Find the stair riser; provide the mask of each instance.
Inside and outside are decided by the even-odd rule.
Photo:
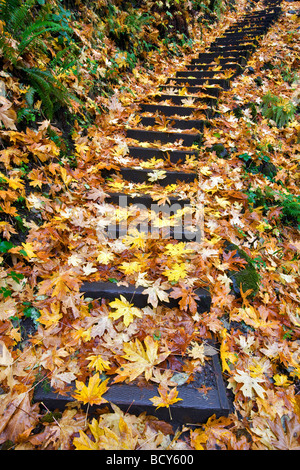
[[[188,182],[193,183],[197,178],[197,173],[188,173],[176,171],[169,172],[166,172],[166,177],[157,181],[161,186],[165,186],[171,184],[175,184],[179,181],[180,182]],[[154,171],[150,169],[145,170],[143,169],[137,170],[129,168],[120,168],[120,173],[125,180],[130,181],[136,183],[144,183],[148,181],[148,174]]]
[[[141,104],[140,107],[141,112],[149,112],[154,113],[158,112],[166,116],[171,116],[175,115],[184,116],[189,116],[196,112],[201,110],[201,105],[197,108],[198,107],[175,106],[170,106],[155,104],[149,104],[145,105]],[[214,112],[211,108],[206,108],[208,109],[203,109],[203,113],[207,115],[207,119],[213,118]]]
[[[198,86],[186,87],[184,87],[184,85],[177,84],[179,85],[161,85],[160,87],[160,91],[162,92],[166,91],[171,88],[177,90],[178,90],[178,94],[183,88],[186,88],[188,94],[189,93],[195,94],[199,93],[203,93],[209,95],[209,96],[214,98],[218,98],[220,94],[220,88],[216,87],[211,87],[208,89],[202,86]],[[202,102],[210,102],[212,98],[201,98]],[[188,97],[188,95],[183,95],[180,99]],[[215,101],[213,98],[213,103],[214,105]]]
[[[187,95],[180,96],[178,95],[160,94],[162,95],[157,95],[156,100],[158,103],[163,101],[170,100],[175,105],[179,106],[183,104],[185,100],[189,98],[193,98],[194,103],[202,104],[206,104],[209,106],[215,106],[217,101],[217,97],[195,97]],[[177,84],[175,85],[170,84],[169,87],[170,88],[177,85],[185,86],[187,83],[193,86],[194,85],[202,86],[205,81],[183,79],[176,78],[171,80]],[[167,83],[170,81],[168,79]],[[209,90],[206,92],[209,93]]]
[[[243,68],[240,64],[236,63],[224,62],[224,60],[223,59],[218,62],[218,64],[212,65],[209,63],[205,65],[204,64],[200,65],[186,65],[185,68],[189,71],[205,71],[212,67],[216,67],[221,66],[221,70],[215,71],[215,73],[222,73],[222,72],[230,69],[235,70],[237,71],[235,72],[242,72]]]
[[[195,128],[196,129],[200,132],[202,132],[204,128],[205,121],[193,120],[186,120],[170,119],[168,125],[172,126],[173,128],[186,130]],[[156,125],[158,125],[156,119],[151,117],[143,117],[139,123],[140,124],[144,126],[149,126],[153,127]]]
[[[195,157],[199,156],[197,151],[162,151],[158,149],[154,148],[130,147],[129,148],[129,154],[131,157],[143,160],[147,160],[153,158],[160,159],[164,159],[164,160],[169,158],[172,163],[177,163],[180,161],[184,162],[186,160],[186,156]]]
[[[179,84],[191,86],[202,85],[202,86],[206,84],[211,85],[217,85],[225,89],[229,89],[230,83],[230,81],[225,79],[210,79],[212,78],[204,79],[200,79],[194,78],[196,79],[180,78],[169,78],[166,83],[169,83],[174,82],[175,84]],[[208,102],[208,101],[205,97],[202,101],[203,102]],[[199,100],[200,102],[202,100],[200,98]],[[180,99],[183,97],[179,97]],[[210,103],[211,99],[209,99]]]
[[[140,142],[153,142],[158,141],[164,143],[173,143],[179,140],[183,140],[183,145],[187,146],[191,146],[196,143],[200,145],[202,138],[202,134],[186,134],[175,132],[174,133],[168,132],[145,131],[141,130],[131,129],[127,129],[126,133],[128,138],[134,139]]]

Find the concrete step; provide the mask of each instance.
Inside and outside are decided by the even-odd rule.
[[[166,175],[164,179],[159,179],[157,182],[159,185],[164,186],[171,184],[176,184],[176,182],[188,182],[193,183],[197,178],[197,173],[192,172],[174,171],[166,171]],[[121,168],[119,171],[122,176],[125,180],[130,181],[134,183],[144,183],[149,181],[148,174],[154,171],[151,169],[141,169],[125,168]]]
[[[158,112],[166,116],[172,116],[176,115],[183,116],[189,116],[198,111],[203,111],[204,114],[206,114],[208,120],[214,116],[214,112],[212,108],[201,108],[201,104],[198,106],[193,107],[191,106],[162,105],[158,104],[147,104],[141,103],[140,108],[141,112],[147,112],[154,113]],[[195,101],[195,102],[197,106],[197,101]]]
[[[182,140],[184,146],[191,146],[195,144],[200,144],[202,139],[202,133],[194,133],[188,134],[181,132],[170,132],[156,131],[136,129],[127,129],[126,132],[127,137],[136,140],[140,142],[156,142],[167,143],[173,143],[179,140]]]

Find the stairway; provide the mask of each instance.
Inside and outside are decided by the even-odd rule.
[[[170,162],[176,163],[198,155],[204,128],[217,111],[218,99],[223,90],[228,90],[232,80],[244,71],[249,58],[259,45],[261,39],[281,13],[280,0],[269,1],[265,0],[264,9],[250,12],[244,16],[226,31],[224,35],[213,42],[206,52],[202,53],[182,70],[178,71],[174,76],[166,78],[166,83],[149,97],[139,104],[139,126],[127,127],[126,134],[129,152],[129,156],[142,162],[154,158],[164,158],[168,156]],[[195,381],[178,386],[179,397],[183,400],[171,405],[173,421],[180,424],[205,422],[211,415],[222,416],[229,414],[230,406],[222,376],[218,354],[213,354],[210,362],[195,376]],[[166,421],[170,420],[169,411],[165,408],[156,409],[149,400],[157,394],[157,387],[142,388],[134,383],[112,384],[104,398],[123,409],[138,414],[144,411]],[[144,288],[133,285],[125,286],[109,282],[87,282],[82,285],[81,291],[87,298],[113,300],[121,295],[140,308],[147,306],[147,297],[143,292]],[[133,194],[111,191],[105,201],[115,207],[142,204],[147,210],[156,204],[149,194],[136,194],[133,188]],[[35,391],[35,402],[43,402],[48,409],[64,409],[67,403],[73,400],[70,394],[61,395],[38,386]],[[179,181],[188,184],[197,183],[197,172],[177,171],[166,170],[164,179],[157,179],[154,183],[163,187],[174,184]],[[149,175],[152,170],[137,167],[131,168],[119,167],[118,176],[133,184],[150,184]],[[169,202],[159,206],[162,213],[170,213],[170,207],[179,209],[194,205],[190,199],[176,196],[169,197]],[[166,236],[182,241],[194,241],[199,232],[174,226]],[[198,314],[209,312],[211,300],[209,292],[203,288],[195,291],[197,295]],[[126,228],[114,227],[108,229],[107,236],[113,238],[123,237],[126,233]],[[166,130],[154,129],[159,120],[166,123]],[[168,307],[177,307],[177,301],[173,298]],[[198,391],[203,385],[207,387],[206,395]],[[172,127],[168,127],[169,121],[173,121]],[[88,411],[93,412],[93,406]]]

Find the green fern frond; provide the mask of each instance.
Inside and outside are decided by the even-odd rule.
[[[68,32],[72,34],[73,30],[69,27],[63,26],[61,24],[50,21],[38,21],[33,23],[33,24],[29,26],[23,31],[21,40],[18,46],[19,53],[22,54],[29,45],[32,42],[38,37],[48,32],[62,32],[60,31]]]
[[[261,108],[263,116],[274,121],[278,127],[283,127],[287,125],[290,121],[294,119],[296,108],[292,102],[285,99],[272,94],[271,92],[267,92],[262,98],[263,103]]]
[[[31,19],[30,14],[30,10],[35,3],[35,0],[28,0],[22,3],[18,0],[1,0],[0,10],[0,14],[3,19],[6,25],[7,30],[12,33],[16,37],[18,37],[20,32],[25,29],[23,27],[30,23]]]

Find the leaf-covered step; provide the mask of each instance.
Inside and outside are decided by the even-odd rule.
[[[154,158],[159,159],[169,159],[173,163],[177,163],[180,161],[184,162],[186,159],[186,157],[198,157],[198,151],[176,150],[168,149],[170,150],[163,150],[156,148],[150,148],[129,146],[129,154],[131,157],[143,160],[146,160]]]
[[[167,125],[171,127],[171,126],[177,129],[196,129],[202,132],[204,128],[206,121],[202,120],[193,120],[175,119],[171,119],[165,124]],[[143,117],[139,122],[139,124],[141,124],[145,126],[152,126],[159,125],[159,121],[154,117]]]
[[[196,229],[192,231],[182,225],[180,226],[173,226],[170,222],[169,227],[162,227],[158,228],[155,224],[146,228],[144,227],[137,227],[140,232],[148,233],[147,234],[148,237],[153,239],[168,240],[176,240],[182,242],[201,242],[202,236],[201,228],[194,227]],[[108,226],[106,232],[106,236],[110,239],[115,239],[124,238],[128,233],[128,229],[123,227],[121,222],[121,224],[113,226]],[[168,221],[170,216],[167,211],[163,211],[168,215]]]
[[[195,373],[194,381],[187,383],[189,375],[179,371],[175,376],[179,400],[168,407],[156,407],[151,400],[155,397],[159,397],[158,385],[152,382],[147,385],[144,380],[142,387],[137,381],[126,383],[112,383],[112,378],[108,384],[108,390],[102,395],[106,402],[99,405],[89,405],[84,407],[90,415],[98,410],[113,404],[118,406],[124,412],[129,412],[138,416],[145,412],[149,415],[174,425],[174,431],[177,427],[191,423],[205,423],[213,414],[217,418],[227,416],[232,409],[228,399],[218,356],[215,345],[207,343],[206,347],[212,357],[205,361],[201,369]],[[56,393],[54,389],[46,386],[41,382],[34,389],[33,403],[41,403],[50,411],[58,410],[63,411],[68,408],[68,404],[74,402],[75,383],[71,382],[71,390],[62,394]],[[185,359],[178,356],[178,362]]]
[[[172,184],[176,184],[176,182],[194,182],[197,178],[197,173],[193,172],[172,171],[141,169],[125,168],[121,168],[119,171],[122,176],[125,180],[137,183],[151,182],[148,178],[155,180],[155,175],[160,176],[156,181],[162,186],[164,186]],[[158,171],[162,172],[164,173],[155,173]],[[150,173],[154,176],[149,176]]]
[[[190,86],[193,85],[217,85],[222,88],[227,89],[228,89],[230,85],[230,81],[228,79],[224,79],[202,78],[204,79],[198,78],[179,78],[175,77],[177,78],[169,78],[166,83],[176,82],[174,83],[179,84],[180,83],[185,85],[186,84]]]
[[[158,103],[164,101],[170,101],[176,105],[181,105],[186,104],[187,100],[191,100],[195,103],[203,104],[207,104],[209,106],[216,106],[217,98],[213,96],[207,96],[203,97],[199,96],[183,95],[175,95],[164,93],[158,94],[153,97]],[[170,88],[177,85],[183,85],[187,88],[185,85],[188,84],[202,86],[205,80],[200,81],[196,79],[191,80],[185,79],[173,78],[167,80],[168,86]],[[210,93],[207,88],[207,93]]]
[[[86,282],[82,284],[80,291],[86,298],[97,299],[104,299],[112,301],[118,298],[122,295],[128,301],[139,308],[145,308],[148,304],[148,294],[144,293],[145,287],[141,286],[136,287],[134,284],[129,284],[128,286],[120,285],[114,282]],[[198,288],[194,291],[198,298],[196,299],[197,305],[197,312],[200,313],[209,312],[211,304],[211,296],[208,290],[202,288]],[[178,307],[178,299],[170,298],[168,302],[163,302],[161,303],[168,307]],[[165,292],[170,293],[171,290]]]
[[[200,63],[209,63],[213,62],[217,59],[233,60],[238,59],[240,60],[249,58],[250,54],[249,52],[243,51],[241,54],[241,51],[230,51],[220,50],[218,49],[217,51],[213,51],[199,54],[197,58],[192,59],[191,64],[191,65]]]
[[[184,71],[179,71],[176,73],[176,77],[181,78],[191,78],[202,79],[206,80],[208,79],[210,80],[215,78],[219,80],[219,78],[222,73],[226,73],[225,71],[219,70],[212,71],[198,70],[194,71],[186,70],[182,70]]]
[[[256,40],[242,38],[238,39],[223,37],[225,38],[219,38],[214,42],[214,46],[216,46],[218,47],[219,45],[226,46],[228,45],[232,47],[233,46],[247,46],[249,45],[257,47],[258,45],[258,41]]]
[[[152,205],[157,205],[157,203],[150,195],[144,194],[134,195],[117,192],[108,192],[107,195],[106,202],[125,207],[132,205],[142,205],[149,209]],[[190,200],[186,198],[184,199],[180,199],[177,197],[168,196],[168,201],[169,199],[170,204],[166,204],[165,208],[168,213],[168,207],[173,205],[182,208],[190,205]],[[162,212],[164,209],[164,205],[161,205]],[[148,171],[151,173],[151,170]]]
[[[226,34],[232,33],[243,34],[254,34],[258,32],[263,32],[263,34],[266,30],[267,26],[266,22],[261,24],[257,24],[252,26],[240,26],[238,25],[234,27],[233,26],[228,28],[225,33]]]
[[[209,107],[205,107],[201,108],[201,103],[199,107],[188,106],[184,106],[152,104],[143,104],[143,103],[139,105],[141,112],[147,112],[154,113],[158,112],[166,116],[172,116],[176,115],[181,116],[189,116],[197,112],[201,111],[206,115],[208,119],[212,118],[214,114],[214,110]]]
[[[251,54],[255,51],[256,47],[255,45],[249,43],[249,44],[244,45],[240,44],[241,45],[235,44],[228,44],[224,43],[226,44],[214,44],[210,46],[208,54],[209,53],[219,53],[220,55],[221,51],[224,58],[225,57],[230,56],[230,54],[236,54],[236,57],[239,57],[239,55],[249,58]],[[200,58],[200,53],[199,56]]]
[[[227,30],[221,38],[227,38],[246,39],[254,39],[258,36],[263,35],[265,32],[265,28],[260,28],[253,31],[250,31],[250,30],[246,32],[230,31]]]
[[[187,70],[195,71],[198,70],[202,70],[204,71],[209,69],[213,67],[221,67],[218,71],[219,73],[230,69],[235,70],[240,73],[244,70],[244,68],[240,63],[232,62],[229,61],[225,59],[221,59],[214,65],[210,64],[212,63],[204,64],[197,64],[187,65],[185,66]]]
[[[202,134],[194,133],[189,134],[180,132],[168,132],[147,130],[135,129],[127,129],[126,132],[127,137],[141,142],[151,142],[172,143],[181,140],[184,145],[189,147],[195,144],[200,144],[202,139]]]
[[[210,86],[209,88],[201,86],[189,86],[187,87],[183,85],[179,84],[175,85],[160,85],[159,87],[161,91],[167,90],[171,88],[178,91],[179,94],[184,90],[188,93],[196,94],[199,93],[206,95],[206,99],[201,100],[205,102],[209,101],[210,102],[209,98],[211,97],[218,98],[220,94],[220,88]],[[182,95],[184,99],[185,98],[189,98],[189,96],[187,95]],[[213,100],[213,105],[215,102],[215,100]]]

